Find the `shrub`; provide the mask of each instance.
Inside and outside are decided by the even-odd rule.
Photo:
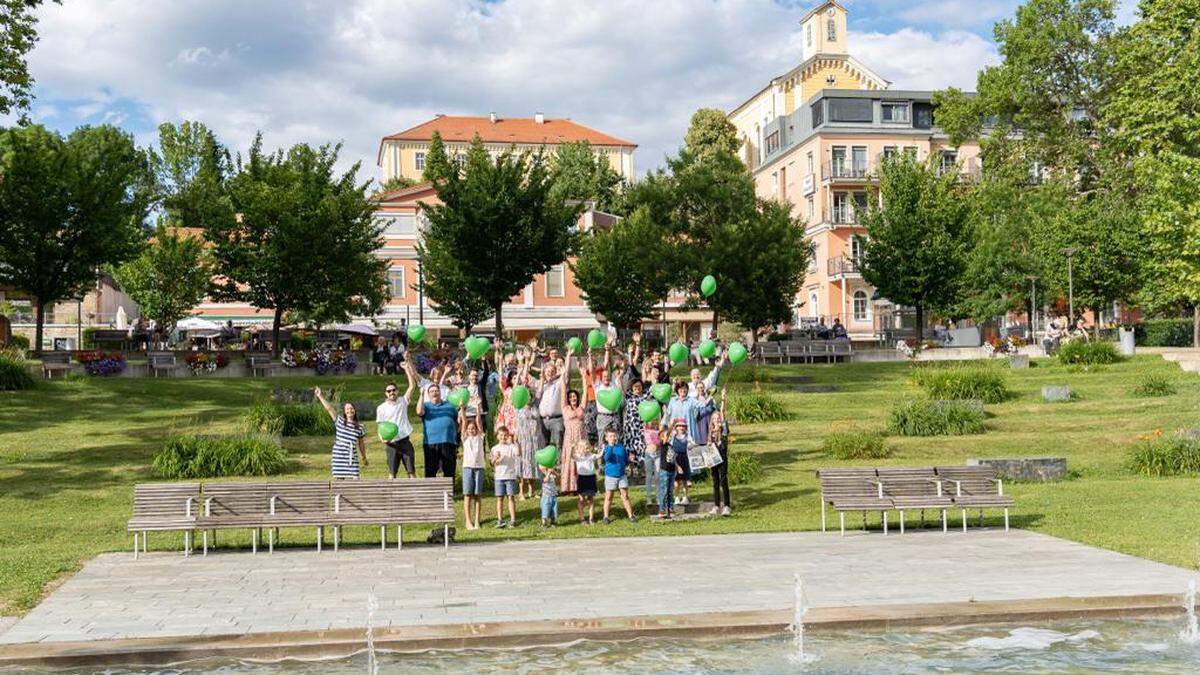
[[[154,474],[162,478],[181,479],[208,478],[230,476],[264,476],[282,473],[286,466],[286,454],[277,442],[269,437],[257,434],[249,434],[226,436],[204,436],[185,434],[170,437],[153,459],[152,468]]]
[[[1116,363],[1123,360],[1115,344],[1110,342],[1090,342],[1078,340],[1064,343],[1059,349],[1058,358],[1062,364],[1071,365],[1096,365]]]
[[[1001,403],[1012,395],[1008,388],[1006,374],[997,367],[973,365],[969,366],[939,367],[923,366],[915,369],[912,378],[914,382],[925,390],[931,398],[961,400],[972,399],[981,400],[986,403]]]
[[[1170,379],[1162,375],[1152,374],[1148,374],[1142,378],[1132,391],[1132,395],[1136,397],[1160,397],[1173,395],[1177,393],[1177,389]]]
[[[14,334],[10,336],[9,346],[23,352],[30,350],[30,340],[26,336]]]
[[[294,333],[289,337],[288,346],[293,350],[313,350],[316,346],[316,336]]]
[[[1138,344],[1154,347],[1190,347],[1193,343],[1193,322],[1191,318],[1185,319],[1165,319],[1147,320],[1137,327]]]
[[[756,389],[752,391],[734,394],[729,398],[727,411],[729,416],[741,423],[749,424],[783,420],[789,419],[789,415],[781,402],[760,389]]]
[[[961,401],[935,401],[924,399],[914,399],[897,404],[891,411],[888,429],[891,433],[903,436],[929,436],[979,434],[985,432],[983,411],[977,407]]]
[[[0,352],[0,391],[11,391],[33,389],[36,385],[36,381],[27,369],[25,360],[10,352]]]
[[[333,434],[333,424],[327,412],[319,404],[285,404],[264,400],[254,403],[243,415],[243,425],[248,431],[287,436],[328,435]]]
[[[880,432],[852,430],[836,431],[826,436],[822,444],[822,451],[827,455],[841,460],[864,459],[882,459],[892,456],[893,450]]]
[[[1143,441],[1132,448],[1127,459],[1127,466],[1133,472],[1147,476],[1158,477],[1200,473],[1200,440],[1182,437],[1170,437],[1158,436]]]
[[[728,459],[728,478],[731,485],[740,485],[752,483],[760,478],[763,472],[761,460],[756,453],[748,452],[730,452]]]

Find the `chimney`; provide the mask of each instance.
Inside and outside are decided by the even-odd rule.
[[[534,117],[535,123],[540,124],[545,124],[545,119],[543,112],[536,112]]]
[[[497,115],[495,112],[491,112],[490,114],[489,112],[489,118],[491,123],[496,123],[497,121]]]

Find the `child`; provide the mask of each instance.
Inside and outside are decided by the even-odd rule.
[[[595,463],[598,457],[586,439],[581,438],[574,446],[572,459],[576,470],[579,518],[581,523],[585,522],[589,525],[594,524],[594,498],[597,488],[595,470]],[[584,519],[584,510],[586,506],[588,518]]]
[[[540,466],[539,470],[542,476],[541,514],[543,528],[556,525],[558,513],[557,501],[558,493],[558,473],[554,467],[544,467]]]
[[[611,501],[614,493],[619,491],[620,497],[630,522],[636,522],[628,496],[628,480],[627,476],[629,461],[628,453],[623,445],[618,442],[619,432],[615,427],[607,427],[604,433],[604,440],[605,444],[602,457],[605,474],[605,498],[603,508],[605,525],[611,523],[610,516]]]
[[[464,411],[460,412],[463,441],[463,480],[464,518],[467,531],[480,529],[480,517],[484,471],[486,454],[486,440],[482,432],[482,423],[478,407],[474,415],[468,419]]]
[[[504,426],[500,426],[497,430],[498,444],[491,450],[491,458],[494,469],[494,479],[495,487],[497,528],[510,527],[516,527],[515,508],[516,482],[521,458],[519,449],[512,441],[512,433]],[[502,516],[502,508],[505,497],[507,498],[509,521],[505,522]]]
[[[714,505],[710,512],[711,515],[731,516],[730,495],[728,481],[728,426],[724,417],[724,401],[722,401],[722,410],[713,415],[710,423],[709,438],[710,443],[717,449],[722,459],[721,463],[711,468],[713,485]]]
[[[644,424],[643,433],[645,449],[643,455],[645,477],[646,505],[653,504],[656,496],[654,486],[657,480],[657,464],[659,456],[659,450],[662,440],[662,436],[657,421]]]
[[[674,499],[674,505],[684,505],[688,503],[686,498],[688,469],[688,449],[694,445],[687,433],[687,423],[683,418],[674,419],[673,428],[674,432],[665,447],[665,453],[673,470],[676,495]],[[683,493],[682,500],[678,495],[679,491]],[[662,490],[660,486],[660,497],[662,497]]]

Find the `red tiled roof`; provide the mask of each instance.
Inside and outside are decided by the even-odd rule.
[[[616,146],[635,148],[636,144],[598,131],[565,118],[545,118],[541,124],[533,118],[506,118],[498,117],[494,123],[487,117],[457,116],[440,115],[431,120],[401,132],[387,136],[382,140],[430,141],[434,131],[438,131],[445,142],[470,142],[476,133],[486,142],[521,144],[556,144],[575,141],[587,141],[593,145]]]

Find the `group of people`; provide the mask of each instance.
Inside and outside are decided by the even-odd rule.
[[[1064,317],[1058,317],[1050,320],[1043,337],[1042,344],[1044,351],[1047,355],[1055,354],[1064,342],[1075,340],[1089,341],[1090,337],[1088,333],[1086,323],[1083,318],[1077,319],[1073,328],[1069,327],[1069,320]]]
[[[648,504],[656,501],[661,518],[672,519],[679,506],[688,504],[693,471],[687,453],[698,446],[713,446],[723,460],[711,468],[714,498],[711,515],[731,515],[727,468],[729,439],[723,394],[717,400],[715,386],[728,357],[723,350],[705,378],[694,368],[688,378],[671,382],[669,358],[657,349],[644,350],[637,333],[624,351],[608,346],[577,355],[533,342],[506,353],[498,347],[490,358],[436,363],[426,378],[418,374],[411,359],[401,359],[395,368],[407,381],[403,393],[396,382],[386,383],[383,402],[376,408],[376,423],[391,422],[396,428],[395,436],[378,438],[384,446],[389,476],[395,479],[402,469],[409,478],[416,475],[409,406],[416,394],[415,415],[421,420],[425,477],[455,476],[461,448],[462,485],[465,525],[468,530],[480,528],[485,473],[491,468],[498,528],[516,526],[516,501],[541,497],[541,523],[546,527],[557,525],[559,497],[575,495],[580,522],[590,525],[595,522],[595,498],[603,488],[602,519],[610,524],[616,501],[630,522],[638,520],[629,498],[630,481],[641,472]],[[334,420],[333,477],[356,478],[367,463],[366,432],[350,403],[336,411],[317,388],[316,396]],[[651,399],[654,385],[669,385],[673,393],[656,420],[644,422],[638,406]],[[549,444],[558,449],[557,461],[539,463],[537,454]],[[450,402],[451,392],[466,387],[466,401]],[[489,428],[494,431],[495,444],[489,443]]]

